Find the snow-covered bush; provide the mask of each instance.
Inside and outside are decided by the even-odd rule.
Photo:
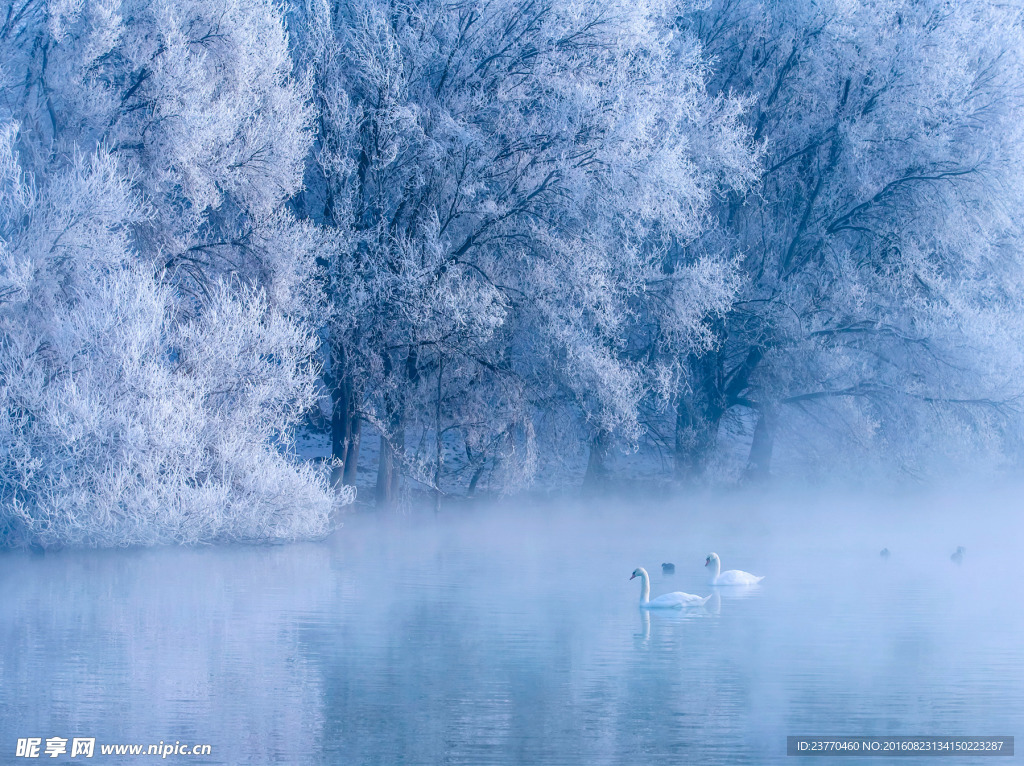
[[[12,6],[0,22],[0,79],[6,96],[0,103],[0,544],[69,544],[122,545],[174,541],[290,539],[323,534],[333,505],[352,498],[327,491],[324,476],[293,458],[289,432],[312,402],[317,373],[312,322],[320,306],[314,253],[320,237],[312,226],[295,222],[283,205],[301,183],[309,117],[303,85],[294,79],[280,10],[270,2],[159,0],[155,2],[27,2]]]
[[[21,176],[11,147],[14,130],[7,128],[1,148],[5,210],[0,242],[0,538],[5,543],[124,545],[176,541],[291,539],[325,533],[332,501],[322,478],[297,465],[279,447],[311,399],[316,373],[310,364],[314,340],[287,320],[256,289],[215,288],[201,318],[180,321],[175,315],[172,289],[160,283],[130,249],[130,227],[144,212],[110,155],[78,156],[67,170],[38,185]]]

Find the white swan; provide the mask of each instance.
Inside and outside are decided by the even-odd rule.
[[[646,609],[651,608],[677,608],[701,606],[707,602],[710,597],[703,597],[683,592],[675,592],[662,595],[652,600],[650,598],[650,580],[647,571],[642,567],[634,570],[630,579],[642,577],[640,608]]]
[[[765,576],[757,576],[750,573],[738,570],[729,570],[721,573],[721,563],[718,555],[713,552],[707,555],[705,566],[713,566],[712,575],[709,584],[714,585],[753,585],[759,583]]]

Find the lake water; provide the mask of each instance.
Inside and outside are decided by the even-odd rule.
[[[809,495],[787,500],[738,495],[641,504],[610,501],[563,507],[515,505],[399,515],[356,514],[328,541],[287,546],[0,554],[0,762],[14,761],[19,737],[95,737],[98,762],[156,763],[159,757],[101,758],[99,743],[208,743],[212,757],[168,756],[166,762],[324,764],[767,764],[802,762],[786,756],[786,735],[1024,735],[1024,545],[1019,507],[1011,494],[983,501],[969,495],[826,502]],[[714,549],[726,567],[767,576],[755,589],[722,589],[706,608],[666,614],[641,612],[632,569],[644,565],[652,574],[652,595],[675,590],[707,595],[704,556]],[[957,544],[968,548],[961,566],[949,560]],[[842,758],[838,763],[884,763],[885,759]],[[950,764],[1008,760],[954,757]],[[662,575],[664,561],[675,562],[676,575]],[[45,762],[80,762],[65,755]]]

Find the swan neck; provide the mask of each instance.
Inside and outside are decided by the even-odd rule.
[[[711,560],[712,570],[712,575],[711,577],[712,581],[717,581],[720,575],[721,571],[721,563],[719,558],[716,557]]]
[[[640,603],[641,605],[649,603],[650,589],[650,585],[649,576],[646,570],[641,570],[641,590]]]

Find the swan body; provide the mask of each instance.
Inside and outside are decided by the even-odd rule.
[[[706,603],[711,597],[703,597],[683,592],[675,592],[662,595],[654,599],[650,599],[650,580],[647,571],[642,567],[634,570],[630,579],[638,577],[642,578],[641,588],[640,607],[644,609],[657,608],[679,608],[700,606]]]
[[[958,546],[956,550],[950,557],[952,562],[958,564],[962,564],[962,563],[966,549],[962,546]]]
[[[720,558],[716,553],[711,553],[707,555],[705,566],[711,568],[712,573],[710,581],[710,585],[729,586],[736,586],[755,585],[765,578],[762,576],[757,576],[750,573],[738,570],[728,570],[722,573]]]

